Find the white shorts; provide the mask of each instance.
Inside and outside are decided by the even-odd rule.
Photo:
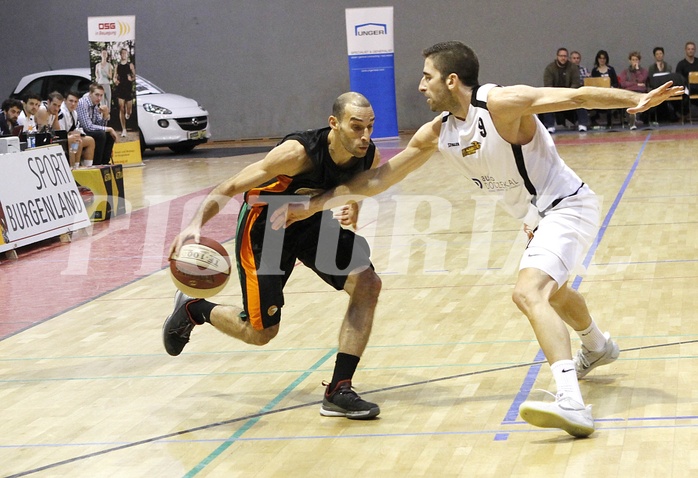
[[[585,185],[577,195],[569,197],[563,200],[554,208],[546,212],[539,224],[521,259],[519,269],[534,268],[543,271],[553,278],[560,288],[567,281],[577,267],[581,264],[585,254],[591,245],[599,230],[600,211],[598,199],[591,189]]]

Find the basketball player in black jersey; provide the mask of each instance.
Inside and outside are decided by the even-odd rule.
[[[260,161],[248,166],[216,187],[205,199],[191,222],[173,241],[169,256],[176,255],[183,242],[189,238],[199,239],[203,225],[217,214],[234,195],[245,193],[238,221],[236,241],[236,257],[242,288],[243,308],[217,304],[201,299],[193,299],[177,291],[174,311],[163,324],[163,339],[166,350],[170,355],[179,355],[189,339],[193,327],[208,322],[220,331],[250,344],[264,345],[277,335],[284,301],[283,289],[298,259],[336,290],[344,289],[351,299],[340,330],[338,351],[332,380],[327,385],[321,411],[323,416],[339,416],[355,419],[369,419],[381,413],[378,405],[363,400],[352,390],[351,381],[369,337],[381,283],[370,261],[370,252],[366,239],[339,225],[356,226],[358,206],[355,202],[343,206],[334,219],[330,211],[320,212],[283,231],[272,230],[266,216],[269,208],[273,210],[284,202],[298,201],[300,196],[311,196],[338,185],[362,171],[379,165],[380,155],[370,139],[375,118],[372,107],[365,96],[350,92],[337,97],[327,127],[288,135]]]

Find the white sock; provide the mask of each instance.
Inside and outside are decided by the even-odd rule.
[[[584,405],[576,373],[574,362],[571,360],[561,360],[556,362],[551,365],[551,369],[557,386],[557,394],[569,397],[581,404]]]
[[[593,319],[592,320],[590,326],[582,331],[576,331],[581,340],[582,344],[590,351],[599,351],[605,348],[607,340],[606,338],[598,327]]]

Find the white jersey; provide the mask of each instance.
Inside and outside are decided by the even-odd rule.
[[[517,219],[524,219],[532,203],[542,213],[554,206],[562,199],[577,194],[584,183],[564,162],[557,152],[552,138],[539,119],[535,119],[537,129],[531,141],[525,145],[513,145],[504,140],[498,133],[487,108],[487,94],[498,85],[486,84],[473,89],[471,104],[464,122],[446,111],[443,115],[438,147],[442,154],[452,160],[460,170],[482,190],[499,196],[500,202],[507,212]]]

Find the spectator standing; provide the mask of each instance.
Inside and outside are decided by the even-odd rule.
[[[640,66],[641,56],[640,52],[634,51],[629,54],[629,67],[621,71],[619,77],[619,81],[621,88],[640,93],[644,93],[648,90],[647,86],[648,70]],[[629,117],[630,129],[632,130],[637,129],[636,121],[637,123],[636,114],[630,114]]]
[[[543,77],[545,87],[579,88],[580,84],[579,68],[568,61],[568,50],[565,48],[558,48],[555,60],[546,66]],[[555,133],[557,120],[555,113],[544,113],[542,119],[549,133]],[[579,131],[586,131],[588,126],[579,122]]]
[[[77,114],[79,122],[86,134],[94,139],[95,145],[94,160],[94,165],[102,165],[110,163],[113,146],[117,138],[115,130],[107,125],[109,118],[109,108],[105,105],[99,105],[104,96],[104,88],[97,83],[91,83],[89,90],[78,102],[77,107]]]

